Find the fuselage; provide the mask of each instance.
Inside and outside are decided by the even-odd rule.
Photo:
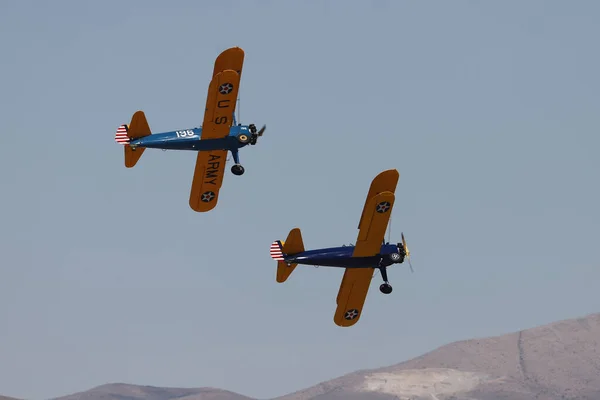
[[[139,147],[154,148],[170,150],[193,150],[197,151],[222,149],[225,150],[234,150],[245,146],[250,143],[251,133],[248,125],[236,125],[230,127],[229,135],[223,138],[215,139],[206,139],[202,140],[202,127],[158,133],[136,139],[130,141],[130,146],[135,147]],[[246,140],[239,140],[241,138]]]
[[[351,268],[376,268],[402,262],[404,258],[403,249],[399,248],[396,244],[385,244],[381,246],[380,254],[370,257],[351,257],[356,246],[344,246],[305,251],[300,253],[285,256],[285,261],[289,263],[295,263],[308,265],[338,267]],[[399,259],[395,260],[391,259],[393,254],[400,254]]]

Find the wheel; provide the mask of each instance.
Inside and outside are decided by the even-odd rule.
[[[236,138],[242,143],[249,143],[247,142],[251,139],[245,134],[241,134]]]
[[[392,287],[391,285],[387,283],[382,283],[384,284],[380,285],[380,291],[385,294],[390,294],[392,291]]]
[[[243,166],[238,164],[236,164],[231,167],[231,172],[235,175],[242,175],[245,171]]]

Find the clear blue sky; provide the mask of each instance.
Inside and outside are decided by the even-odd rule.
[[[38,2],[12,0],[0,2],[0,181],[0,394],[38,400],[68,394],[110,382],[189,387],[214,386],[261,398],[281,395],[359,369],[395,364],[456,340],[499,334],[600,311],[598,244],[600,220],[599,150],[600,62],[598,51],[600,4],[594,1],[415,2],[399,1],[223,1]],[[154,132],[201,125],[207,89],[216,55],[234,45],[247,51],[240,93],[242,122],[269,126],[259,144],[240,153],[247,173],[239,178],[226,171],[219,207],[207,214],[195,213],[187,206],[195,153],[148,150],[134,169],[124,168],[122,148],[114,142],[114,130],[142,108]],[[358,221],[371,178],[388,167],[401,171],[392,223],[392,242],[404,231],[413,255],[414,275],[403,265],[388,271],[395,292],[387,297],[379,293],[380,276],[374,278],[361,322],[348,330],[334,325],[333,316],[342,270],[299,266],[286,284],[275,283],[275,264],[268,252],[272,240],[285,238],[291,227],[301,227],[307,247],[328,247],[356,241]]]

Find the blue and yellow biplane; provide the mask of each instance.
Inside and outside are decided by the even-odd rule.
[[[209,86],[203,122],[201,127],[152,134],[143,111],[137,111],[133,116],[129,125],[123,124],[116,130],[115,141],[124,146],[125,167],[130,168],[135,166],[146,148],[154,148],[168,150],[190,150],[198,152],[191,188],[189,204],[192,209],[198,212],[210,211],[216,206],[225,171],[227,152],[231,152],[235,163],[231,168],[233,175],[242,175],[245,171],[239,160],[239,149],[249,144],[256,145],[258,137],[263,136],[266,126],[258,130],[254,124],[244,125],[236,123],[235,114],[237,98],[245,53],[240,47],[233,47],[222,52],[216,59],[214,65],[213,76]]]
[[[356,245],[318,249],[306,251],[299,227],[290,231],[285,241],[277,240],[272,243],[270,249],[270,256],[277,261],[276,281],[282,283],[286,281],[298,264],[346,268],[337,296],[337,306],[334,316],[334,322],[339,326],[348,327],[357,323],[361,316],[363,307],[375,269],[380,271],[384,282],[380,287],[380,291],[385,294],[392,293],[392,286],[388,283],[387,267],[408,260],[411,269],[409,251],[402,233],[402,243],[392,244],[384,242],[385,235],[395,199],[395,191],[399,177],[398,171],[394,169],[382,172],[373,179],[367,196],[358,227],[359,231]]]

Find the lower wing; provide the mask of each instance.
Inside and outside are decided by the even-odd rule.
[[[220,189],[224,176],[227,152],[226,150],[215,150],[211,151],[202,151],[198,152],[192,183],[189,204],[194,211],[201,212],[206,212],[212,210],[217,204]]]
[[[337,308],[334,317],[334,321],[338,326],[347,327],[356,324],[360,318],[365,301],[374,272],[374,268],[346,268],[340,287],[337,298]]]

